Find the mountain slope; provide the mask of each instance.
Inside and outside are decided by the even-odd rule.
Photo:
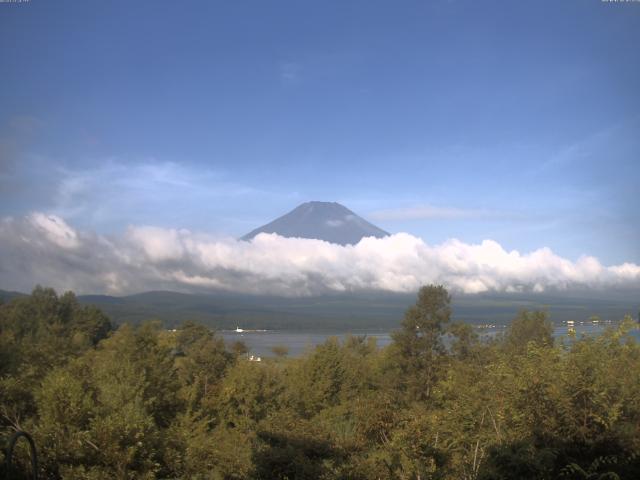
[[[366,292],[290,298],[219,292],[204,295],[158,291],[120,297],[98,295],[78,296],[80,303],[96,305],[118,323],[138,323],[151,319],[158,319],[168,328],[174,328],[186,320],[193,320],[218,329],[232,329],[239,325],[244,328],[289,330],[328,329],[343,331],[362,329],[390,329],[397,328],[407,308],[415,302],[415,293]],[[586,321],[594,314],[604,319],[619,320],[626,314],[639,311],[638,299],[633,292],[623,292],[582,295],[576,292],[557,292],[544,294],[487,293],[472,295],[453,294],[453,320],[476,324],[490,324],[507,325],[520,309],[548,311],[553,322],[560,322],[567,320]]]
[[[8,302],[15,298],[20,297],[26,296],[26,294],[19,292],[3,290],[0,289],[0,303],[4,302]]]
[[[276,233],[284,237],[318,239],[342,245],[355,244],[365,237],[372,237],[381,238],[390,234],[368,222],[344,206],[334,202],[324,202],[312,201],[300,205],[290,212],[265,225],[250,232],[240,239],[245,240],[250,240],[260,233]]]

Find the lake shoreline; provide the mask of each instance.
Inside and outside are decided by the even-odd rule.
[[[298,357],[316,346],[325,342],[328,338],[335,337],[341,341],[350,336],[364,336],[368,338],[374,338],[378,347],[384,347],[392,343],[391,335],[395,329],[374,328],[370,329],[354,329],[342,330],[327,328],[318,328],[316,329],[291,329],[269,330],[265,329],[255,330],[248,329],[241,332],[233,330],[218,330],[217,333],[226,341],[230,343],[241,341],[245,343],[249,350],[249,354],[264,357],[270,357],[275,356],[271,349],[275,347],[287,347],[289,357]],[[554,324],[554,338],[567,338],[572,328],[578,338],[583,335],[597,335],[603,332],[606,328],[618,326],[619,322],[600,320],[596,322],[591,321],[573,322],[575,323],[561,322]],[[489,337],[495,336],[504,332],[508,326],[507,324],[489,324],[475,325],[471,324],[479,335]],[[640,341],[640,331],[636,330],[631,335]]]

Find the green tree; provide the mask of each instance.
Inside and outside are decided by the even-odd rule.
[[[203,326],[187,321],[177,333],[175,347],[177,372],[181,386],[181,396],[190,411],[203,410],[203,413],[211,414],[215,412],[215,398],[217,394],[220,381],[226,372],[235,362],[235,354],[228,351],[223,340],[215,335],[211,330]]]
[[[451,352],[454,356],[460,359],[470,359],[477,351],[479,338],[472,325],[457,322],[450,325],[447,332],[452,336]]]
[[[52,369],[60,366],[79,356],[110,334],[112,326],[108,318],[98,310],[92,307],[81,306],[72,292],[68,292],[59,297],[53,289],[37,286],[29,296],[18,297],[0,307],[0,381],[0,424],[10,424],[15,428],[19,427],[23,419],[35,415],[36,409],[34,394],[44,377]]]
[[[438,377],[440,364],[439,359],[446,353],[442,340],[446,324],[450,322],[451,312],[450,304],[451,298],[446,289],[442,286],[428,285],[419,290],[416,304],[408,309],[402,322],[400,330],[393,333],[393,345],[401,375],[404,381],[404,387],[410,398],[421,400],[429,398],[433,387]]]
[[[541,311],[533,311],[521,310],[511,323],[506,333],[505,342],[507,347],[517,352],[522,352],[526,351],[527,345],[530,341],[540,346],[549,346],[553,345],[553,334],[554,328],[552,323],[548,318],[547,312]]]
[[[289,348],[285,345],[274,345],[271,349],[272,353],[278,357],[282,358],[287,356],[289,352]]]
[[[109,477],[120,479],[152,477],[163,472],[161,458],[164,446],[161,431],[170,425],[182,406],[177,394],[179,387],[169,348],[159,343],[161,329],[155,324],[145,324],[137,328],[123,326],[113,335],[99,344],[97,350],[90,350],[73,362],[53,371],[45,378],[36,394],[39,407],[39,418],[34,430],[36,438],[44,453],[51,472],[65,477],[80,478],[87,476]]]

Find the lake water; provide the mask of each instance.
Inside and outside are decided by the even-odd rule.
[[[343,331],[329,330],[302,331],[298,330],[269,330],[265,331],[247,331],[240,333],[233,331],[223,331],[219,332],[226,342],[243,341],[249,349],[250,354],[263,357],[273,356],[272,348],[276,346],[284,346],[288,348],[288,356],[298,356],[318,345],[325,342],[329,337],[337,337],[341,342],[349,335],[365,336],[369,338],[375,338],[377,345],[383,348],[391,343],[391,331],[357,330],[347,332]],[[590,322],[577,323],[573,326],[577,336],[584,335],[597,335],[607,327],[613,325],[609,322],[594,323]],[[491,325],[490,326],[476,327],[478,333],[482,335],[493,336],[504,331],[507,326]],[[559,337],[568,336],[569,325],[565,323],[556,325],[554,336]],[[636,329],[631,333],[640,342],[640,331]]]
[[[242,341],[247,345],[251,354],[263,357],[273,356],[272,347],[277,346],[284,346],[288,348],[288,356],[298,356],[318,345],[325,342],[329,337],[336,337],[342,341],[349,335],[367,336],[375,338],[378,346],[382,348],[391,342],[390,332],[362,331],[343,332],[331,331],[304,331],[282,330],[272,330],[268,331],[252,331],[241,333],[233,331],[224,331],[220,332],[225,341],[231,342]]]

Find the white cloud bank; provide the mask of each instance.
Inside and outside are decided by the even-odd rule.
[[[341,246],[317,240],[283,238],[274,234],[260,234],[250,242],[218,238],[188,231],[144,226],[132,226],[120,237],[108,237],[76,230],[58,216],[35,213],[23,218],[5,218],[0,221],[0,288],[28,291],[37,283],[61,290],[71,289],[81,293],[99,293],[122,294],[158,289],[202,291],[220,289],[242,292],[294,296],[350,291],[381,290],[410,293],[427,283],[442,283],[455,292],[474,293],[489,291],[543,291],[551,289],[640,287],[640,265],[629,263],[606,267],[593,257],[583,257],[575,262],[559,257],[546,247],[526,254],[506,250],[495,241],[486,240],[479,244],[467,244],[455,239],[433,246],[404,232],[380,239],[366,238],[354,246]]]

